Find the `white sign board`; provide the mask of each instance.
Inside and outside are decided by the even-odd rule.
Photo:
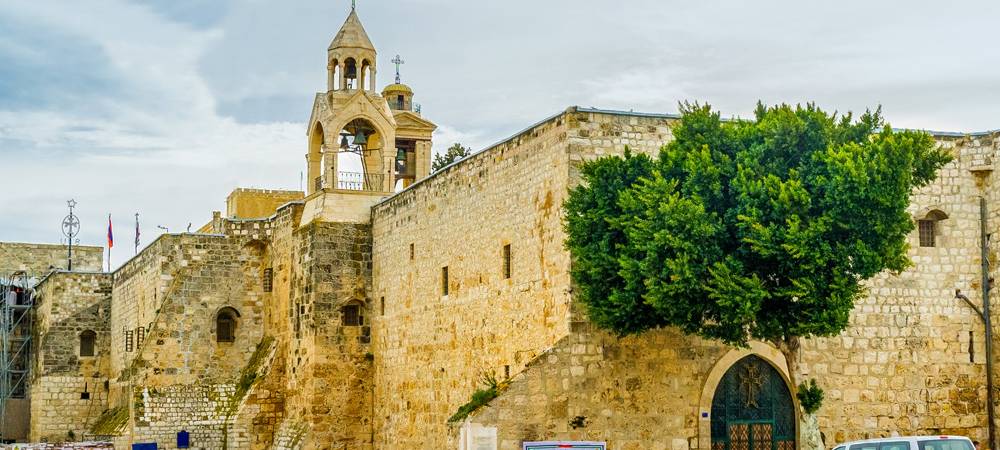
[[[527,442],[523,443],[523,450],[558,450],[562,449],[579,450],[606,450],[606,443],[600,442],[565,441],[548,441],[546,442]]]
[[[462,428],[460,432],[460,441],[459,450],[497,450],[497,429],[494,427],[486,427],[473,423],[466,423]]]

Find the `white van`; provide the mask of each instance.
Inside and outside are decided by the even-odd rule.
[[[971,440],[963,436],[904,436],[853,441],[837,445],[833,450],[976,450]]]

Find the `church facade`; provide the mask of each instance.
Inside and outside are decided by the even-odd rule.
[[[671,139],[676,116],[571,107],[457,163],[431,173],[432,124],[415,105],[413,89],[398,82],[376,91],[377,53],[354,10],[328,48],[326,90],[316,94],[307,130],[307,192],[238,189],[229,196],[225,215],[218,211],[197,233],[165,234],[113,273],[52,271],[36,284],[28,439],[32,441],[111,440],[118,449],[145,442],[166,448],[237,449],[521,449],[525,441],[592,441],[617,450],[794,450],[802,444],[803,419],[783,354],[765,342],[738,349],[666,329],[621,338],[593,327],[574,298],[561,209],[583,161],[631,150],[652,154]],[[987,441],[986,332],[976,312],[956,296],[956,290],[979,304],[996,269],[983,266],[983,237],[1000,230],[1000,191],[993,186],[992,160],[1000,145],[1000,132],[934,134],[956,156],[936,181],[913,195],[912,215],[919,225],[910,240],[913,267],[898,276],[879,275],[852,313],[851,326],[840,336],[803,341],[796,379],[816,378],[827,396],[815,417],[828,445],[850,439],[898,434],[960,434]],[[487,404],[456,416],[477,390],[492,387],[498,396]],[[986,238],[986,255],[994,255],[998,245]]]

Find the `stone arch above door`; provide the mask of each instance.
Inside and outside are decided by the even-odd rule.
[[[795,427],[795,447],[791,450],[798,449],[798,414],[799,406],[788,377],[786,360],[783,354],[774,347],[762,342],[756,341],[750,343],[750,347],[746,349],[732,349],[717,361],[705,379],[699,403],[698,416],[698,437],[697,448],[701,450],[712,450],[711,423],[711,413],[713,400],[717,389],[724,376],[733,366],[748,356],[756,356],[770,365],[781,378],[791,395],[792,410],[795,415],[793,422]]]

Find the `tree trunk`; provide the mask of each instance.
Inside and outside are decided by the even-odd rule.
[[[799,355],[800,341],[798,336],[790,336],[783,339],[777,339],[773,342],[778,348],[785,358],[793,396],[797,393],[799,370]]]

